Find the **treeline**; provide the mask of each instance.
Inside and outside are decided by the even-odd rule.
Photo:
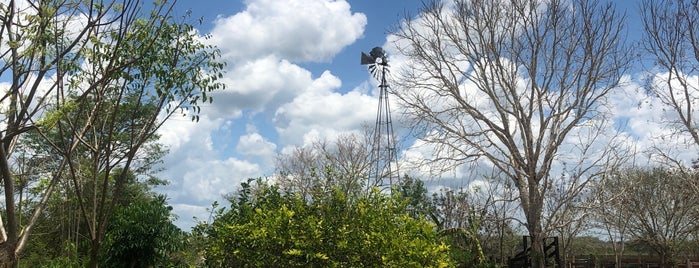
[[[268,266],[281,263],[297,266],[339,266],[343,267],[416,265],[422,267],[438,266],[475,267],[505,266],[509,258],[522,251],[522,236],[527,235],[515,190],[504,177],[493,174],[462,179],[474,182],[470,187],[456,189],[444,188],[429,193],[422,180],[405,176],[392,188],[377,188],[366,184],[366,173],[348,168],[349,162],[336,161],[340,156],[364,160],[351,163],[368,171],[371,166],[367,159],[356,157],[369,153],[366,136],[345,134],[334,141],[321,140],[308,147],[299,148],[277,159],[277,175],[264,179],[250,180],[242,184],[241,189],[228,197],[230,207],[212,207],[212,218],[199,224],[192,233],[205,245],[199,250],[205,265],[216,267],[239,266]],[[698,174],[674,171],[669,169],[636,167],[610,170],[590,183],[586,191],[565,203],[565,217],[547,219],[546,235],[559,237],[560,254],[564,263],[570,263],[576,255],[615,256],[620,260],[629,255],[653,257],[667,264],[680,263],[699,257],[699,218]]]

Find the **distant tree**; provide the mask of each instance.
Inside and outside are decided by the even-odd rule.
[[[501,176],[496,173],[483,178],[488,183],[479,186],[478,193],[480,196],[481,201],[488,201],[482,204],[486,210],[485,218],[482,222],[481,239],[485,253],[502,266],[506,265],[509,257],[514,256],[517,252],[521,251],[521,236],[522,232],[518,229],[521,224],[521,218],[517,217],[517,211],[520,209],[517,202],[517,190],[509,179]]]
[[[349,197],[366,194],[368,181],[367,175],[371,166],[370,159],[370,139],[368,133],[358,134],[349,133],[341,135],[332,141],[322,139],[314,141],[308,147],[295,147],[290,153],[283,153],[277,156],[275,165],[278,176],[277,181],[282,189],[296,192],[304,196],[311,196],[313,191],[325,191],[329,192],[333,189],[338,189]]]
[[[518,192],[526,227],[532,239],[533,267],[543,267],[543,215],[546,195],[554,178],[550,177],[553,166],[563,161],[561,148],[571,148],[576,159],[586,159],[573,168],[580,180],[571,192],[579,192],[601,161],[600,155],[609,155],[591,148],[605,136],[605,129],[610,123],[604,116],[604,101],[609,92],[618,87],[629,62],[629,52],[624,46],[624,17],[608,2],[580,0],[568,1],[507,0],[493,1],[458,0],[449,2],[432,1],[425,5],[419,16],[402,23],[395,35],[395,45],[406,60],[405,69],[394,72],[394,93],[412,131],[434,151],[430,162],[445,171],[462,164],[487,162],[512,181]],[[605,138],[604,150],[613,150],[616,146],[608,146]]]
[[[624,225],[615,228],[626,230],[630,236],[628,240],[633,240],[641,242],[660,256],[663,263],[672,263],[676,254],[682,252],[691,240],[698,239],[694,235],[699,229],[699,214],[696,210],[699,206],[699,198],[694,191],[698,180],[697,174],[688,175],[682,172],[674,172],[660,168],[648,169],[634,168],[617,171],[611,174],[609,179],[613,181],[616,187],[606,187],[606,191],[618,193],[623,193],[618,197],[620,206],[609,207],[603,212],[608,216],[623,215],[623,220],[605,222],[609,224],[620,223]],[[612,209],[618,211],[612,213]]]
[[[338,189],[333,190],[331,195],[311,200],[306,199],[297,194],[281,192],[277,186],[271,186],[258,181],[261,185],[254,190],[246,183],[236,198],[231,199],[231,208],[216,217],[210,227],[206,227],[207,243],[206,260],[209,267],[265,267],[282,265],[291,267],[447,267],[451,265],[448,246],[440,242],[434,226],[428,222],[410,217],[405,211],[405,202],[398,197],[390,197],[376,190],[349,203],[346,195]]]
[[[630,235],[628,231],[628,227],[629,223],[628,219],[630,211],[624,207],[626,207],[624,196],[630,194],[626,186],[628,182],[619,178],[620,174],[614,174],[624,169],[619,169],[615,170],[611,170],[592,186],[592,197],[597,200],[596,205],[592,207],[591,223],[592,227],[604,230],[606,237],[611,245],[611,249],[615,256],[615,264],[617,268],[621,268],[621,257],[624,253],[626,249],[626,243]]]
[[[434,220],[434,214],[436,213],[436,209],[422,180],[406,175],[404,175],[393,193],[399,194],[407,202],[406,207],[407,212],[413,217],[419,219],[427,219],[431,220],[436,224]]]
[[[559,251],[559,255],[562,263],[566,263],[580,251],[574,242],[586,231],[591,229],[591,217],[597,196],[592,195],[594,186],[582,187],[577,184],[581,182],[576,174],[571,174],[564,170],[562,174],[552,182],[545,200],[546,224],[544,228],[550,235],[558,237]],[[599,177],[599,173],[593,173],[592,175]],[[598,182],[601,179],[597,178],[592,183]],[[591,181],[581,181],[586,184]],[[611,166],[614,163],[605,163]]]
[[[446,237],[452,247],[452,253],[455,257],[457,262],[463,265],[479,264],[484,264],[486,261],[485,251],[484,253],[481,240],[481,231],[488,212],[485,204],[489,204],[491,200],[479,200],[475,198],[472,189],[460,189],[456,190],[448,189],[441,189],[437,192],[433,193],[432,200],[435,209],[432,218],[441,234]]]

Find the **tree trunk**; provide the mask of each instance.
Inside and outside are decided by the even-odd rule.
[[[531,267],[536,268],[544,268],[546,264],[544,256],[544,238],[542,234],[540,226],[534,226],[533,230],[530,230],[531,244],[530,256],[531,258]]]
[[[13,268],[17,267],[17,259],[15,253],[16,245],[10,244],[6,243],[8,242],[2,242],[4,243],[0,243],[0,267],[5,268]]]
[[[542,230],[541,219],[543,204],[543,199],[536,186],[532,187],[530,185],[539,185],[530,182],[527,191],[525,192],[528,196],[527,200],[522,204],[526,214],[528,231],[531,238],[531,248],[529,254],[531,261],[531,267],[536,268],[545,268],[544,249],[544,239],[545,237]]]
[[[90,259],[88,267],[93,268],[97,268],[99,265],[99,255],[101,244],[99,240],[100,239],[94,239],[91,241],[90,254]]]

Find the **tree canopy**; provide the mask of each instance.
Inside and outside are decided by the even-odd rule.
[[[291,267],[392,267],[400,266],[417,267],[446,267],[452,265],[449,253],[449,246],[439,241],[437,231],[432,223],[411,217],[405,210],[406,202],[398,196],[390,197],[375,190],[370,194],[348,202],[347,197],[340,189],[334,189],[330,195],[316,199],[308,200],[295,193],[283,192],[277,187],[258,180],[256,184],[244,183],[237,196],[231,199],[231,207],[217,216],[211,225],[199,226],[208,239],[206,258],[209,267],[251,267],[284,265]]]

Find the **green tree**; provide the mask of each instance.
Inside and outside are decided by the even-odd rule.
[[[72,187],[77,197],[75,201],[88,230],[92,249],[90,266],[96,267],[101,244],[106,232],[111,212],[116,206],[115,198],[121,195],[130,172],[140,159],[143,149],[163,122],[176,113],[183,112],[197,121],[201,102],[212,102],[210,92],[223,86],[216,82],[223,64],[216,62],[218,52],[202,43],[190,24],[174,19],[169,15],[175,2],[157,1],[152,10],[143,11],[141,1],[87,1],[70,0],[29,2],[12,0],[0,4],[2,58],[0,76],[11,78],[11,87],[0,95],[3,108],[1,122],[5,129],[0,132],[0,175],[3,184],[5,207],[0,233],[0,263],[11,266],[17,265],[15,257],[21,254],[43,209],[51,199],[51,194],[58,185]],[[22,135],[34,131],[40,134],[59,157],[54,158],[57,167],[48,175],[34,211],[21,226],[18,210],[16,177],[10,162],[12,154],[20,145]],[[71,179],[71,184],[60,184],[66,172]],[[91,179],[83,182],[84,175]]]
[[[461,266],[470,266],[473,264],[483,265],[486,260],[479,233],[487,212],[486,207],[478,203],[472,192],[466,189],[460,189],[456,191],[449,189],[440,189],[440,191],[433,194],[432,201],[435,207],[435,211],[432,217],[440,232],[446,239],[451,246],[452,254]]]
[[[159,264],[167,264],[170,260],[163,260],[166,254],[175,253],[183,247],[187,236],[173,225],[170,210],[165,201],[165,197],[152,192],[153,187],[165,183],[157,178],[147,178],[130,173],[123,192],[119,198],[112,215],[114,221],[107,230],[105,243],[99,256],[101,260],[109,259],[100,266],[118,263],[120,267],[128,267],[130,263],[118,254],[130,249],[139,248],[139,254],[131,254],[129,260],[136,260],[138,264],[155,261]],[[20,263],[22,267],[50,267],[85,266],[89,263],[91,244],[89,237],[89,226],[82,216],[72,187],[59,187],[43,211],[40,221],[35,226],[37,234],[29,239],[27,247],[21,256]],[[66,178],[63,182],[70,182]]]
[[[417,267],[446,267],[451,265],[448,246],[440,242],[434,226],[428,222],[410,217],[405,211],[406,202],[399,197],[390,197],[375,190],[368,195],[360,197],[349,203],[343,191],[335,189],[328,197],[308,200],[297,194],[280,191],[278,187],[260,181],[253,187],[249,182],[244,184],[237,197],[231,199],[231,208],[217,216],[210,226],[205,227],[207,236],[206,259],[210,267],[266,267],[282,265],[292,267],[392,267],[400,266]]]
[[[169,254],[181,250],[184,245],[185,234],[172,223],[171,208],[167,205],[165,195],[154,195],[135,199],[126,206],[120,206],[115,209],[112,221],[107,231],[102,258],[102,267],[150,267],[156,264],[167,265]]]
[[[406,208],[408,213],[413,217],[419,219],[424,218],[432,220],[434,224],[439,224],[435,217],[436,208],[429,195],[423,181],[404,174],[404,176],[400,181],[395,192],[400,194],[406,201]]]

